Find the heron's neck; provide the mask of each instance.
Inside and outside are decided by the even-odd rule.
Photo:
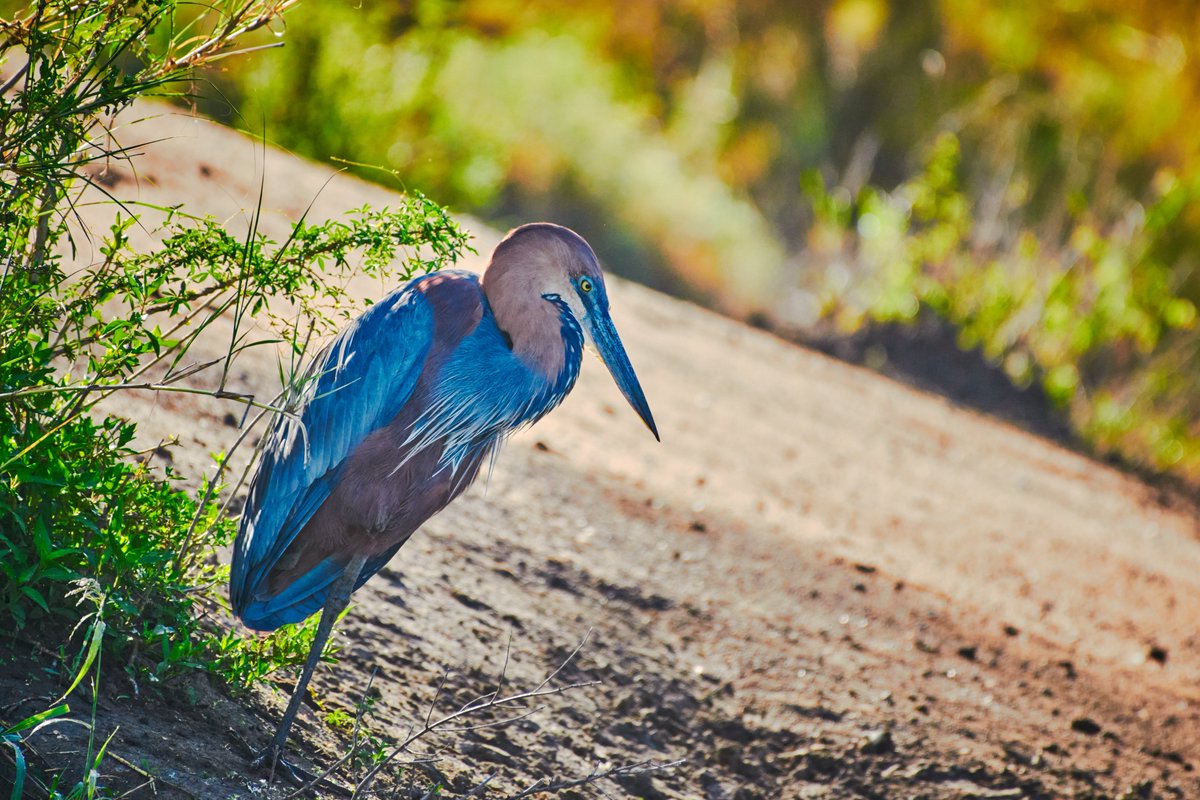
[[[577,372],[582,344],[582,332],[563,301],[547,300],[537,294],[514,303],[509,296],[498,302],[490,302],[497,326],[506,336],[513,352],[524,363],[551,384],[555,384],[568,372]]]

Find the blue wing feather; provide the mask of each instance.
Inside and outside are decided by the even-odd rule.
[[[270,602],[255,601],[255,595],[276,562],[336,486],[342,463],[365,437],[394,418],[413,392],[433,340],[434,316],[425,295],[416,289],[419,278],[372,306],[341,333],[315,361],[306,378],[297,417],[280,418],[272,432],[253,485],[235,545],[229,592],[234,611],[253,627],[271,628],[273,612],[282,604],[318,594],[337,576],[339,570],[320,568]]]
[[[317,358],[306,380],[297,418],[280,419],[272,433],[252,488],[234,551],[230,594],[234,611],[251,627],[265,631],[303,619],[322,608],[328,589],[344,567],[331,555],[285,585],[268,588],[268,579],[299,534],[338,487],[345,461],[371,432],[390,423],[409,400],[427,363],[434,370],[399,451],[404,459],[436,451],[439,458],[430,479],[451,482],[426,497],[435,498],[414,517],[412,529],[473,481],[479,467],[511,432],[533,422],[553,408],[568,394],[578,373],[583,336],[578,322],[560,302],[565,368],[550,381],[514,354],[492,315],[475,276],[455,271],[419,278],[365,312]],[[356,589],[387,562],[403,543],[403,538],[369,560],[356,580]]]

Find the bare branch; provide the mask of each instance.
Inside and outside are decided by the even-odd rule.
[[[589,628],[583,639],[579,644],[558,667],[555,671],[545,678],[538,688],[540,690],[547,685],[565,669],[569,665],[588,642],[595,628]]]
[[[265,4],[254,18],[242,24],[242,20],[251,12],[254,2],[248,2],[237,12],[231,15],[223,29],[193,47],[193,49],[178,58],[168,59],[152,76],[161,77],[204,64],[214,59],[218,52],[234,40],[268,24],[296,4],[300,0],[283,0]]]
[[[425,727],[429,728],[433,712],[443,690],[445,684],[449,676],[449,669],[444,671],[434,696],[427,711],[425,722]]]
[[[447,732],[466,732],[496,727],[503,727],[529,717],[546,708],[542,704],[528,710],[520,714],[481,724],[448,728],[443,729]]]
[[[419,740],[437,731],[468,730],[472,728],[453,727],[453,723],[465,717],[492,709],[524,705],[530,701],[549,696],[561,694],[578,689],[598,685],[600,681],[593,681],[569,684],[561,687],[547,688],[550,683],[578,655],[593,631],[589,629],[584,638],[565,660],[534,689],[505,696],[499,696],[499,691],[468,702],[457,710],[436,720],[432,719],[433,708],[441,694],[449,672],[444,675],[429,709],[423,727],[411,731],[381,762],[372,767],[358,784],[352,797],[361,797],[380,771]],[[474,727],[481,728],[513,723],[539,711],[539,707],[502,721],[482,724]]]
[[[487,785],[498,775],[498,772],[494,772],[479,784],[464,795],[463,796],[464,800],[471,797],[482,797]]]
[[[294,413],[284,408],[257,401],[253,394],[221,390],[212,390],[154,382],[130,382],[126,383],[90,383],[66,385],[46,385],[29,387],[0,393],[0,401],[33,394],[52,393],[70,393],[98,391],[110,392],[120,390],[142,390],[187,393],[207,396],[217,399],[231,400],[286,416],[295,417]]]

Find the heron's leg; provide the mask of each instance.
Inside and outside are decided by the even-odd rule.
[[[282,757],[291,728],[309,682],[332,630],[334,621],[347,605],[357,579],[367,558],[366,554],[356,554],[332,586],[321,616],[312,646],[288,705],[271,744],[258,755],[250,765],[254,768],[269,766],[273,775],[277,765],[291,782],[300,784],[314,777],[287,763]]]

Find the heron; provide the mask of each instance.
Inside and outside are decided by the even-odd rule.
[[[531,223],[511,230],[495,249],[481,277],[463,270],[444,270],[413,279],[368,308],[319,353],[306,373],[294,413],[277,417],[260,458],[235,541],[230,576],[232,612],[250,629],[270,631],[321,612],[311,649],[272,742],[251,762],[256,769],[267,765],[294,781],[311,778],[283,759],[290,728],[335,621],[355,591],[390,560],[420,526],[468,488],[508,435],[539,420],[560,404],[576,384],[585,345],[594,347],[628,402],[658,441],[659,435],[650,408],[612,320],[603,274],[593,248],[575,231],[550,223]]]

